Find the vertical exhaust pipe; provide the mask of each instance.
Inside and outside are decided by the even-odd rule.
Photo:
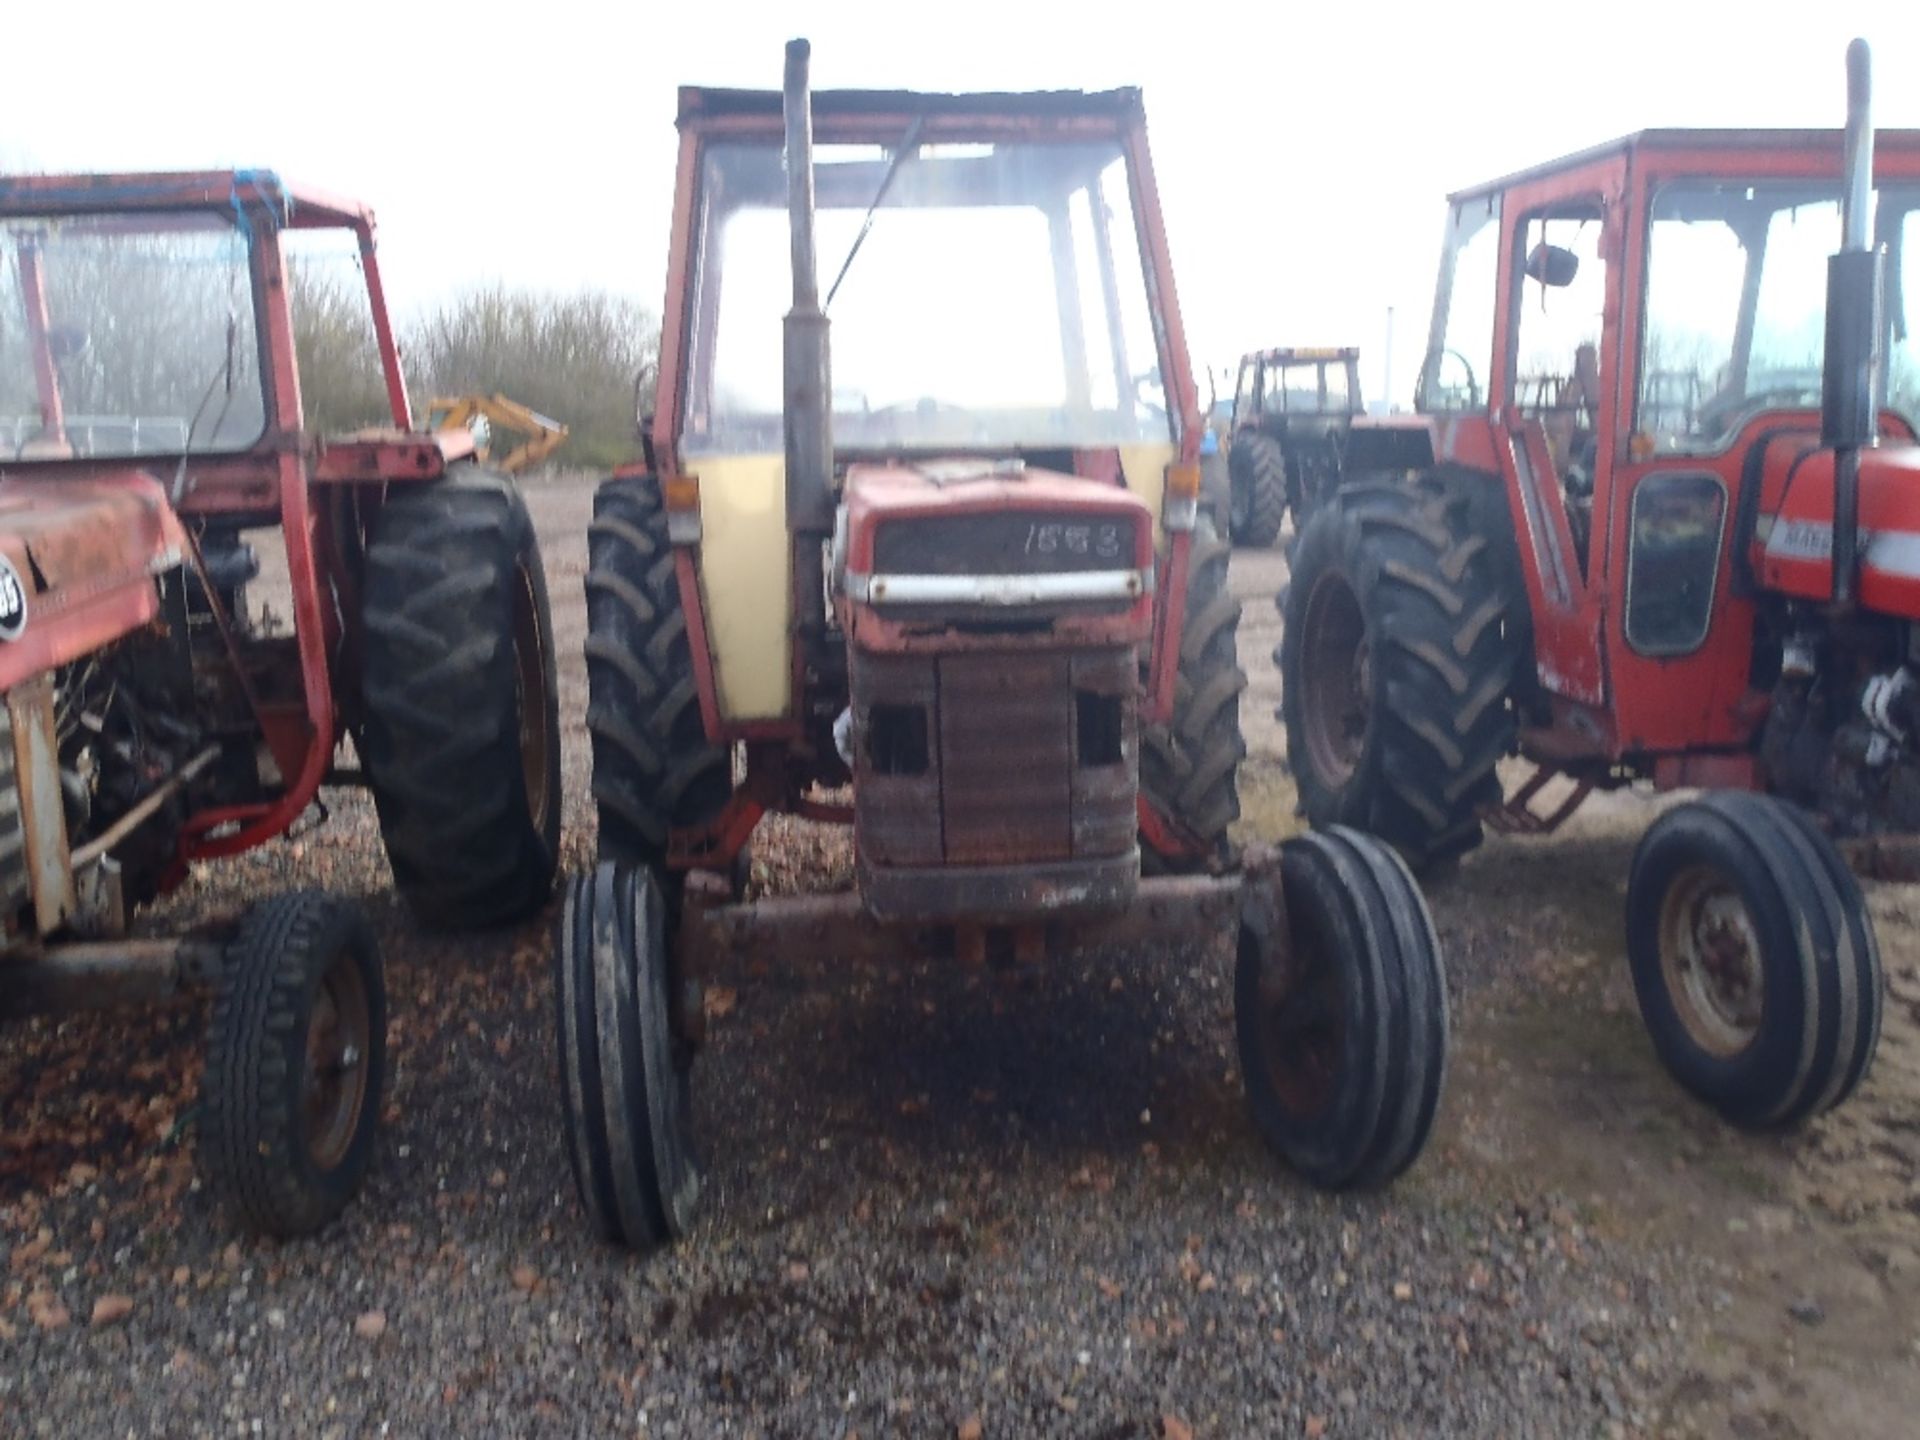
[[[1874,141],[1870,110],[1870,53],[1864,39],[1854,39],[1847,51],[1848,104],[1845,137],[1841,251],[1830,258],[1822,395],[1822,444],[1835,450],[1834,516],[1831,599],[1834,607],[1852,607],[1857,595],[1860,450],[1876,444],[1885,374],[1883,342],[1885,253],[1871,244],[1872,177]]]
[[[830,535],[833,519],[829,344],[828,321],[820,306],[815,251],[811,105],[809,83],[810,44],[802,38],[787,44],[783,103],[793,294],[792,307],[784,319],[784,423],[786,504],[790,529],[796,534]]]
[[[786,514],[792,558],[790,628],[797,676],[812,677],[822,666],[826,635],[825,552],[834,520],[828,320],[820,307],[814,232],[814,186],[808,40],[796,39],[787,44],[783,93],[793,301],[783,323],[783,422]]]

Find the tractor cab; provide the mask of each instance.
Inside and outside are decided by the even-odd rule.
[[[1439,459],[1501,477],[1539,651],[1537,717],[1577,750],[1607,757],[1744,745],[1766,712],[1748,696],[1772,678],[1754,668],[1762,592],[1824,599],[1832,590],[1833,450],[1822,445],[1829,260],[1842,245],[1843,142],[1839,132],[1650,131],[1452,196],[1431,338],[1416,393]],[[1871,243],[1886,254],[1885,322],[1875,344],[1879,373],[1877,443],[1862,452],[1858,499],[1864,545],[1858,587],[1868,608],[1914,616],[1897,535],[1920,532],[1920,500],[1911,483],[1914,423],[1920,416],[1920,348],[1910,296],[1920,289],[1920,131],[1878,134]]]
[[[1142,725],[1166,724],[1178,661],[1155,627],[1177,636],[1192,551],[1201,428],[1155,196],[1139,92],[949,95],[883,91],[809,94],[688,89],[680,94],[681,163],[652,448],[681,566],[683,607],[700,621],[692,658],[708,741],[795,741],[810,758],[744,788],[706,833],[721,846],[749,809],[789,802],[791,784],[855,782],[854,819],[863,891],[877,914],[1022,914],[1042,905],[1123,903],[1138,878],[1140,834],[1187,858],[1221,852],[1231,792],[1201,784],[1184,805],[1162,789],[1143,833],[1136,791]],[[686,834],[680,853],[711,858]]]

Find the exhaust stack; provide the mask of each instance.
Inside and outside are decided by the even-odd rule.
[[[1836,607],[1850,607],[1856,599],[1858,562],[1859,451],[1876,443],[1885,376],[1883,336],[1885,253],[1871,244],[1872,177],[1874,140],[1870,111],[1870,52],[1864,39],[1854,39],[1847,51],[1848,108],[1845,137],[1841,251],[1830,258],[1822,397],[1822,444],[1836,450],[1831,600]]]
[[[819,302],[814,233],[814,196],[808,40],[796,39],[787,44],[783,101],[793,295],[792,307],[784,319],[784,425],[786,506],[790,531],[795,535],[829,536],[833,525],[831,409],[828,322]]]

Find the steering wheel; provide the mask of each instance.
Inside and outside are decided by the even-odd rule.
[[[1440,371],[1444,360],[1449,357],[1457,361],[1466,374],[1467,409],[1478,409],[1481,403],[1480,393],[1475,372],[1468,358],[1456,349],[1444,347],[1431,351],[1427,371],[1436,389],[1444,389],[1440,384]]]

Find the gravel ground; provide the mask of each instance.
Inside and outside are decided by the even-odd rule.
[[[1620,960],[1617,906],[1642,802],[1602,805],[1550,842],[1495,842],[1433,893],[1455,993],[1456,1061],[1437,1139],[1417,1169],[1385,1196],[1326,1198],[1293,1179],[1259,1147],[1241,1113],[1225,957],[1211,949],[1103,955],[1025,973],[976,975],[906,956],[887,966],[760,954],[721,973],[695,1101],[709,1167],[706,1216],[687,1244],[648,1262],[605,1249],[583,1233],[557,1126],[545,922],[509,934],[449,939],[420,932],[389,894],[370,804],[334,793],[325,827],[200,874],[150,920],[158,928],[219,916],[274,888],[320,883],[361,898],[382,936],[392,997],[387,1121],[368,1188],[343,1220],[313,1242],[241,1241],[193,1179],[193,1123],[205,1006],[11,1024],[0,1036],[0,1434],[465,1434],[1185,1436],[1723,1434],[1889,1433],[1920,1399],[1915,1357],[1920,1171],[1911,1102],[1920,1073],[1912,890],[1873,887],[1896,996],[1879,1071],[1854,1107],[1799,1139],[1761,1142],[1728,1133],[1674,1095],[1640,1038]],[[533,487],[561,636],[570,861],[590,850],[581,641],[586,484]],[[1297,824],[1271,718],[1276,555],[1236,557],[1249,690],[1248,832],[1272,837]],[[843,884],[849,863],[841,836],[783,823],[757,843],[757,881],[768,890]]]

